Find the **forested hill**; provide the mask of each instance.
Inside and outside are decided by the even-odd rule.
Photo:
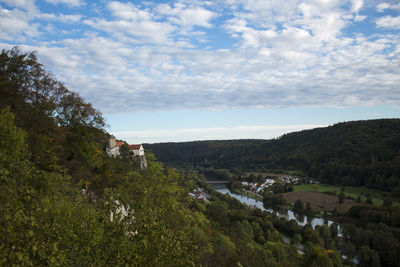
[[[267,140],[200,141],[196,142],[174,143],[146,144],[145,149],[153,151],[159,160],[173,167],[193,168],[200,167],[224,168],[232,170],[250,171],[271,169],[290,170],[295,170],[327,183],[359,186],[363,185],[384,190],[390,190],[400,185],[400,119],[379,119],[375,120],[357,121],[339,123],[329,127],[319,128],[286,134],[277,139]]]

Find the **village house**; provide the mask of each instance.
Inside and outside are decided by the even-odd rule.
[[[201,188],[198,188],[193,190],[193,193],[189,193],[189,197],[190,196],[194,198],[198,201],[203,202],[209,202],[210,195],[207,193]]]
[[[299,178],[296,176],[292,176],[288,175],[290,176],[286,176],[282,178],[283,184],[299,184]]]
[[[243,187],[248,190],[258,193],[261,193],[264,189],[273,185],[276,181],[273,179],[267,178],[264,183],[263,183],[260,185],[257,183],[242,182],[242,187]]]

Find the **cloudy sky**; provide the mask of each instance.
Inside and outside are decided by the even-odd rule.
[[[108,131],[131,143],[217,139],[258,138],[272,138],[287,132],[328,125],[344,121],[364,119],[400,117],[400,1],[354,0],[231,0],[200,1],[194,0],[158,1],[26,0],[0,0],[0,48],[8,49],[17,44],[25,51],[36,51],[40,61],[72,90],[77,92],[104,114],[109,125]]]

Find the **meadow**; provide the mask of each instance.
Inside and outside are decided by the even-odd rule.
[[[380,206],[383,204],[383,200],[388,193],[374,189],[363,187],[338,186],[326,184],[304,184],[298,185],[293,186],[295,192],[303,191],[320,192],[336,192],[338,195],[343,188],[346,198],[351,198],[355,200],[360,196],[361,202],[365,202],[369,194],[372,197],[373,205]],[[393,206],[400,206],[400,202],[393,202]]]

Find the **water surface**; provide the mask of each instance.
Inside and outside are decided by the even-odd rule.
[[[227,188],[216,188],[215,190],[223,194],[228,194],[237,199],[241,202],[248,205],[252,207],[256,207],[264,211],[276,214],[279,218],[284,218],[289,221],[294,219],[299,225],[304,226],[309,223],[313,229],[318,225],[322,226],[322,225],[326,224],[329,226],[336,222],[328,220],[322,218],[295,214],[292,210],[288,209],[282,209],[278,210],[270,208],[265,209],[262,202],[249,197],[233,193]],[[341,236],[341,230],[339,226],[338,227],[339,236]]]

